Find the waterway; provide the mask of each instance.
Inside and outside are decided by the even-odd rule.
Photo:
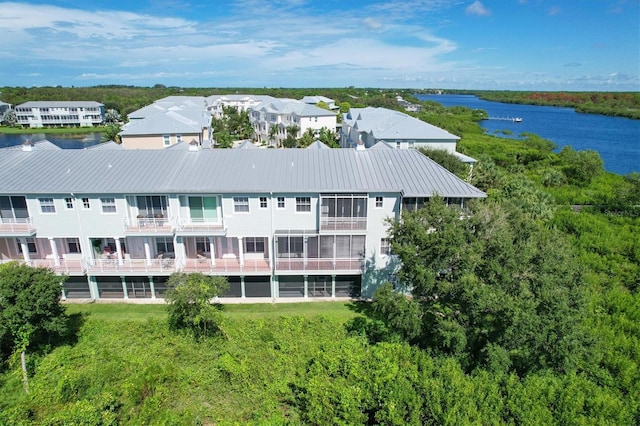
[[[34,142],[46,139],[59,147],[65,149],[80,149],[100,143],[102,135],[99,131],[92,133],[66,134],[50,134],[44,133],[22,134],[0,134],[0,148],[9,146],[20,145],[27,140]]]
[[[569,145],[576,150],[584,150],[589,149],[597,151],[603,159],[605,170],[622,175],[634,172],[640,172],[640,120],[591,114],[578,113],[571,108],[514,104],[486,101],[471,95],[416,95],[417,99],[434,101],[446,106],[460,106],[485,110],[490,117],[519,117],[523,121],[518,123],[502,120],[484,120],[479,123],[488,133],[501,137],[517,138],[524,132],[533,133],[551,141],[560,148]],[[505,130],[513,134],[504,134]]]

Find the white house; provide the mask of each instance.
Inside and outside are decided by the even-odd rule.
[[[14,107],[18,124],[34,128],[48,127],[69,126],[91,127],[99,125],[104,122],[104,105],[100,103],[92,101],[30,101]]]
[[[416,150],[375,149],[371,150],[340,149],[154,150],[96,149],[92,150],[42,150],[14,149],[0,151],[0,262],[16,261],[52,268],[56,273],[70,276],[62,288],[62,298],[104,299],[162,298],[169,274],[178,271],[227,276],[231,286],[226,296],[250,300],[264,299],[370,296],[377,285],[391,277],[398,266],[389,251],[386,218],[398,218],[402,210],[417,208],[436,193],[448,202],[463,206],[467,199],[486,197],[482,192],[453,175]]]
[[[270,96],[264,95],[232,94],[227,95],[214,95],[210,96],[205,99],[207,112],[208,110],[212,116],[219,118],[223,117],[223,107],[232,107],[239,111],[246,111],[250,108],[260,103],[273,101],[277,99]]]
[[[287,135],[288,128],[294,126],[299,130],[295,136],[299,137],[311,128],[316,134],[323,128],[330,130],[335,130],[337,121],[336,113],[325,109],[296,100],[288,99],[277,99],[271,101],[258,104],[249,108],[250,120],[253,127],[255,136],[258,142],[264,142],[273,145],[278,145]]]
[[[129,122],[124,125],[120,134],[122,145],[125,149],[163,149],[183,142],[187,144],[195,140],[199,145],[210,146],[211,138],[211,114],[205,110],[205,98],[194,96],[171,96],[159,100],[128,115]]]
[[[460,138],[444,130],[401,112],[384,108],[365,107],[367,108],[351,108],[348,113],[343,114],[341,137],[341,146],[345,148],[354,147],[359,144],[363,144],[367,149],[380,142],[384,142],[394,148],[401,149],[424,147],[445,150],[450,153],[455,153],[457,143]]]

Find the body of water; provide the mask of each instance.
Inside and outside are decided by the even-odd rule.
[[[68,134],[50,134],[44,133],[22,134],[0,134],[0,148],[9,146],[20,145],[27,140],[34,142],[46,139],[61,148],[66,149],[80,149],[100,143],[102,135],[99,131],[94,133]]]
[[[488,133],[503,137],[517,137],[524,132],[532,133],[552,141],[560,148],[569,145],[576,150],[590,149],[599,152],[604,162],[604,167],[608,171],[623,175],[633,172],[640,172],[640,120],[591,114],[576,113],[573,108],[568,108],[513,104],[485,101],[471,95],[416,95],[417,99],[434,101],[446,106],[460,106],[485,110],[490,117],[521,117],[522,122],[495,120],[484,120],[479,123]],[[512,136],[501,134],[504,129],[512,132]]]

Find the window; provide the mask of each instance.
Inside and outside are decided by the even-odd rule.
[[[53,198],[39,198],[40,206],[42,214],[43,213],[54,213],[56,212]]]
[[[68,238],[67,241],[68,253],[81,253],[79,239],[77,238]]]
[[[102,212],[105,213],[116,213],[117,211],[116,207],[115,198],[110,197],[108,198],[100,198],[102,206]]]
[[[156,239],[156,252],[157,254],[161,254],[174,253],[174,249],[173,240],[171,237],[159,237],[157,238]]]
[[[266,209],[267,207],[267,197],[260,197],[260,208],[262,209]]]
[[[383,255],[390,255],[391,253],[390,243],[388,238],[381,238],[380,247],[380,254]]]
[[[396,141],[396,149],[400,149],[401,147],[401,143],[400,141]]]
[[[264,242],[264,238],[258,237],[245,237],[245,253],[264,253],[264,248],[265,246]]]
[[[82,198],[83,208],[84,209],[90,209],[90,199],[88,198]]]
[[[35,240],[35,238],[25,238],[25,240],[29,254],[36,254],[37,252],[37,248]],[[22,243],[21,245],[20,239],[16,239],[17,243],[18,249],[19,254],[23,254],[22,247]]]
[[[217,207],[217,197],[188,196],[187,198],[191,221],[194,223],[214,223],[218,222]]]
[[[310,212],[311,210],[311,201],[310,197],[296,197],[296,211],[299,212]]]
[[[69,197],[67,198],[65,198],[65,203],[66,209],[74,209],[73,198]]]
[[[277,197],[277,206],[280,210],[281,209],[285,208],[285,198],[283,197]]]
[[[169,146],[170,144],[170,135],[163,135],[163,142],[164,146]]]
[[[29,216],[25,196],[0,196],[0,217],[6,221],[19,223],[26,222]]]
[[[234,211],[237,212],[249,212],[249,204],[248,197],[234,197]]]
[[[383,206],[383,197],[379,196],[375,197],[375,207],[378,208],[382,208]]]
[[[207,237],[196,237],[196,253],[202,255],[210,253],[210,246],[209,241]]]
[[[167,217],[167,209],[166,200],[165,196],[137,196],[136,200],[138,208],[138,213],[143,216],[151,218],[154,217]]]
[[[181,143],[183,140],[182,136],[183,135],[180,134],[176,135],[176,141],[177,143]]]

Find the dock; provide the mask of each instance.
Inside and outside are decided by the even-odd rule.
[[[510,121],[517,123],[522,122],[522,118],[520,117],[489,117],[486,119],[491,120]]]

